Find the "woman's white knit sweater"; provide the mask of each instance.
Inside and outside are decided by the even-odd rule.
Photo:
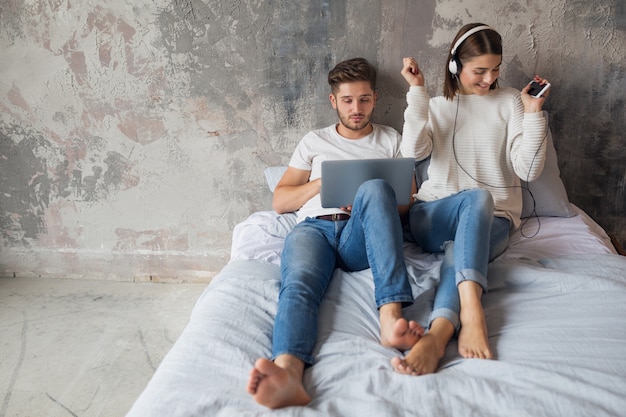
[[[545,158],[547,127],[543,112],[525,113],[519,91],[512,88],[497,88],[486,95],[458,95],[451,101],[441,96],[430,99],[425,87],[413,86],[408,90],[401,148],[403,156],[422,160],[431,156],[427,180],[423,183],[415,197],[420,200],[427,201],[439,199],[466,189],[485,188],[491,192],[495,205],[495,215],[510,218],[513,227],[519,227],[522,208],[522,194],[520,178],[526,181],[531,181],[539,177],[543,168]]]

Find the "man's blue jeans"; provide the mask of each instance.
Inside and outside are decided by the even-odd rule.
[[[500,217],[494,217],[494,205],[492,195],[486,189],[473,189],[460,192],[451,196],[428,202],[418,201],[413,204],[410,211],[409,220],[411,234],[416,243],[424,250],[433,253],[444,253],[440,276],[440,282],[437,288],[430,323],[440,317],[448,319],[458,331],[459,325],[460,304],[457,286],[461,281],[468,280],[476,282],[486,291],[487,287],[487,273],[488,263],[505,250],[509,240],[510,220]]]
[[[349,221],[333,221],[308,218],[295,226],[286,239],[281,261],[281,285],[273,337],[273,357],[283,354],[290,354],[309,364],[313,363],[312,353],[317,337],[318,316],[320,305],[336,267],[350,272],[371,268],[374,280],[376,307],[393,302],[401,302],[405,306],[414,302],[404,260],[402,227],[393,190],[384,180],[371,180],[364,183],[357,192]]]

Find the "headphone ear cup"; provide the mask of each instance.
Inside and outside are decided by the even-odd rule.
[[[453,75],[456,75],[458,70],[457,65],[457,64],[454,58],[452,58],[449,62],[448,68],[450,73]]]
[[[449,62],[448,69],[451,74],[456,76],[458,73],[460,69],[460,64],[457,59],[455,54],[453,55]]]

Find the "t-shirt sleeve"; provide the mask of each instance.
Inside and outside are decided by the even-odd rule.
[[[312,168],[312,162],[311,149],[308,143],[309,141],[308,133],[306,136],[301,139],[293,153],[288,165],[298,169],[310,171]]]

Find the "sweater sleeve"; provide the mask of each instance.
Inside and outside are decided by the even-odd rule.
[[[520,98],[518,98],[510,132],[512,136],[511,159],[515,173],[521,179],[529,182],[537,179],[540,175],[544,166],[547,141],[547,130],[546,121],[543,112],[529,113],[525,113]]]
[[[432,151],[433,144],[431,131],[428,126],[429,116],[429,96],[424,87],[418,86],[411,86],[406,96],[407,100],[407,107],[404,113],[404,121],[401,148],[402,155],[405,157],[412,157],[418,160],[422,160],[428,157]]]

